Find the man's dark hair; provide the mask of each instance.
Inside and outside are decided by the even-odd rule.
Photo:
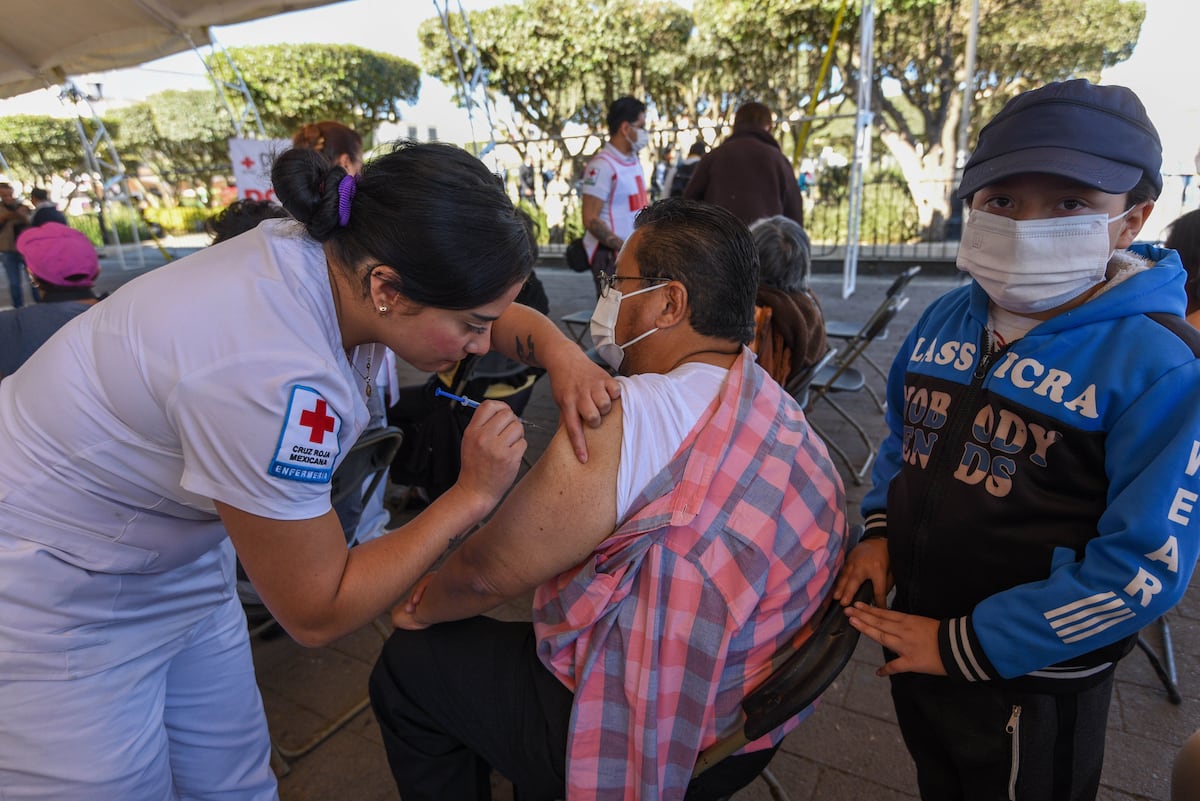
[[[31,190],[30,193],[30,198],[35,202],[41,202],[49,200],[49,193],[43,188],[38,187]]]
[[[746,225],[725,209],[712,204],[668,197],[644,209],[635,219],[635,229],[642,233],[637,239],[635,255],[643,276],[667,278],[681,282],[687,290],[691,325],[698,333],[746,344],[753,340],[755,300],[759,278],[759,262],[753,240]]]
[[[265,219],[278,218],[286,218],[290,216],[284,208],[275,202],[264,200],[243,199],[235,201],[206,221],[206,229],[213,238],[211,244],[218,244],[256,227]]]
[[[622,123],[628,122],[632,124],[636,121],[638,117],[646,111],[646,106],[642,101],[630,96],[624,96],[614,101],[609,108],[606,120],[610,137],[616,134]]]
[[[698,140],[693,144],[692,144],[688,151],[688,156],[702,156],[706,154],[707,150],[707,144],[702,140]]]

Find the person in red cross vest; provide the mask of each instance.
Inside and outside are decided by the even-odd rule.
[[[589,260],[598,298],[600,293],[599,274],[611,274],[617,251],[632,232],[637,212],[650,203],[639,154],[648,144],[644,103],[632,97],[622,97],[611,103],[607,116],[609,141],[588,161],[581,184],[582,204],[582,222],[586,232],[583,241]]]
[[[533,265],[526,230],[502,189],[481,162],[454,146],[409,143],[380,156],[354,176],[313,150],[297,148],[278,156],[271,176],[278,197],[294,219],[278,219],[141,276],[67,325],[0,385],[0,648],[0,782],[5,799],[278,799],[269,737],[234,579],[235,556],[275,619],[299,643],[318,647],[351,633],[391,608],[434,563],[488,515],[513,482],[526,447],[521,423],[505,403],[486,401],[464,432],[459,482],[408,524],[349,550],[330,502],[330,478],[367,422],[372,376],[385,347],[419,370],[433,372],[494,347],[515,359],[547,368],[576,457],[586,459],[585,425],[599,425],[620,388],[545,316],[512,302]]]

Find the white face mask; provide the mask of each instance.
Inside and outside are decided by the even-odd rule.
[[[629,141],[634,153],[638,152],[645,148],[649,142],[649,133],[643,128],[638,128],[634,127],[635,135],[634,139]]]
[[[1018,220],[978,210],[971,211],[964,225],[956,265],[976,280],[996,305],[1011,312],[1027,314],[1048,311],[1071,300],[1105,279],[1108,262],[1113,253],[1109,236],[1109,225],[1124,218],[1131,209],[1111,218],[1104,213],[1030,220]]]
[[[615,340],[615,327],[619,313],[622,297],[630,297],[664,287],[666,283],[660,283],[625,295],[611,286],[606,295],[602,295],[598,300],[590,322],[590,334],[598,354],[614,371],[619,369],[624,357],[624,349],[656,332],[658,328],[653,328],[623,344],[618,344]]]

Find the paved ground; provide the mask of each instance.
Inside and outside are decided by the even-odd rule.
[[[914,772],[895,726],[886,681],[873,676],[881,658],[877,648],[863,641],[848,668],[826,694],[813,717],[789,736],[771,768],[794,801],[893,801],[916,798]],[[1200,725],[1200,594],[1194,588],[1169,617],[1184,704],[1171,705],[1142,652],[1135,651],[1120,666],[1108,731],[1108,749],[1100,798],[1107,801],[1168,800],[1169,765],[1180,742]],[[365,679],[382,643],[379,633],[369,627],[325,649],[304,649],[283,635],[255,642],[254,653],[269,721],[276,743],[292,749],[366,696]],[[282,801],[395,801],[398,797],[390,778],[378,732],[370,712],[364,710],[308,755],[291,760],[280,786]],[[878,277],[861,277],[856,295],[845,301],[839,297],[840,278],[821,274],[815,285],[830,319],[864,319],[877,304],[891,280]],[[889,339],[875,343],[870,353],[886,366],[901,337],[929,302],[958,281],[942,269],[937,276],[921,276],[908,288],[911,301],[900,315]],[[538,269],[550,298],[553,318],[592,305],[591,278],[561,269]],[[544,380],[537,386],[526,416],[547,430],[530,432],[531,452],[542,451],[558,416]],[[810,416],[834,441],[843,443],[853,457],[863,456],[861,442],[829,406],[820,403]],[[880,440],[883,435],[882,418],[865,394],[838,399]],[[105,258],[104,287],[113,288],[142,270],[120,271],[112,258]],[[765,801],[772,796],[761,779],[736,796],[743,801]],[[858,520],[857,505],[864,489],[846,480],[852,520]],[[509,787],[497,779],[497,801],[511,799]],[[1156,626],[1145,637],[1158,650],[1163,644]],[[518,617],[528,612],[517,605],[504,610],[505,615]],[[162,263],[151,254],[146,264]]]

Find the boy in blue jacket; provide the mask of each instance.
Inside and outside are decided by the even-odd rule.
[[[957,193],[970,205],[956,264],[975,280],[933,302],[902,345],[889,375],[888,437],[873,471],[873,488],[864,499],[865,539],[851,554],[834,594],[845,604],[866,577],[877,587],[876,605],[847,609],[855,628],[884,646],[897,716],[924,799],[1094,799],[1098,788],[1115,663],[1130,650],[1140,629],[1172,607],[1186,590],[1197,556],[1200,531],[1200,336],[1184,322],[1184,271],[1175,251],[1133,245],[1161,189],[1159,137],[1137,96],[1125,88],[1072,80],[1032,90],[1012,99],[981,132]],[[884,604],[893,579],[896,591],[890,611]]]

